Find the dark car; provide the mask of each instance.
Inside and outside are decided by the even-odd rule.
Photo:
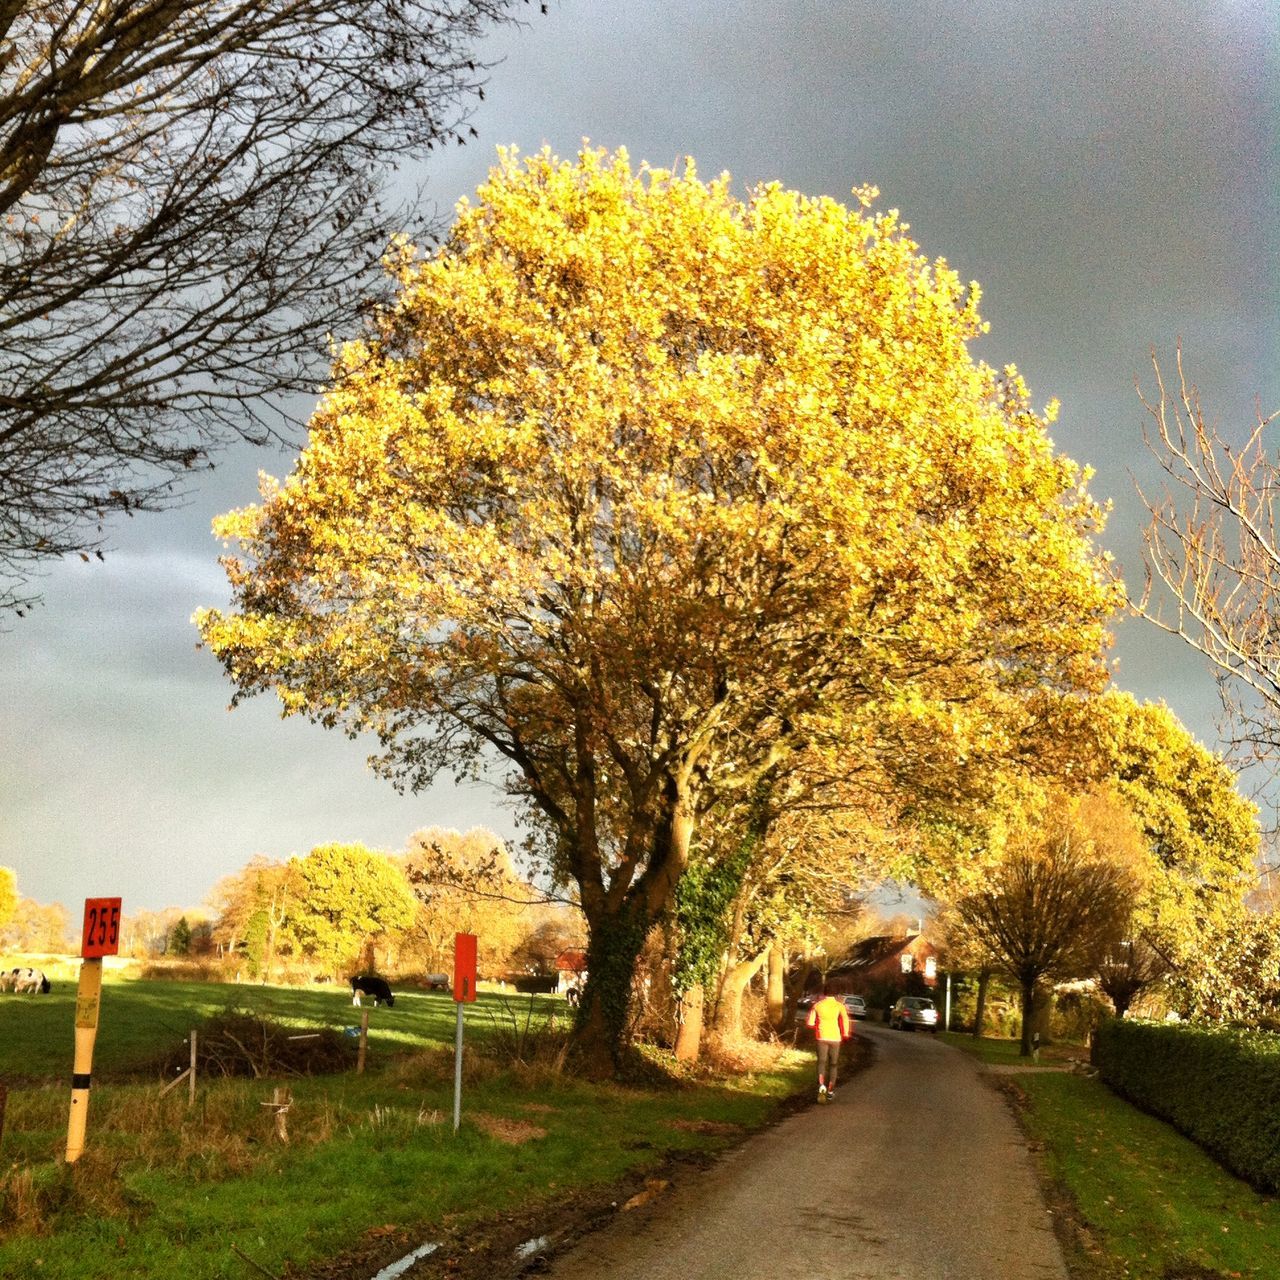
[[[800,997],[796,1006],[795,1021],[798,1026],[802,1026],[806,1024],[809,1012],[813,1006],[822,996],[817,993],[806,993]]]
[[[907,996],[898,999],[891,1010],[890,1019],[891,1028],[910,1030],[924,1028],[936,1033],[938,1026],[938,1012],[932,1000],[922,997]]]

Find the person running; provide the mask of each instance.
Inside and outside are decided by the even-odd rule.
[[[807,1026],[814,1028],[817,1050],[818,1102],[828,1102],[833,1097],[837,1081],[839,1060],[842,1042],[851,1036],[849,1015],[843,1002],[831,993],[829,986],[824,984],[822,998],[815,1002],[808,1013]]]

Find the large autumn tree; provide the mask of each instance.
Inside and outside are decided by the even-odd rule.
[[[683,874],[700,814],[759,784],[832,724],[916,709],[945,734],[991,742],[1004,731],[972,714],[991,691],[1094,690],[1104,681],[1103,628],[1116,592],[1089,539],[1099,517],[1077,466],[1056,454],[1017,374],[976,363],[967,344],[983,331],[976,288],[921,255],[894,214],[871,213],[871,191],[852,208],[766,185],[740,200],[728,180],[631,166],[626,154],[586,150],[574,161],[506,154],[438,251],[425,255],[404,244],[390,262],[399,294],[340,355],[304,452],[287,482],[264,481],[261,505],[224,516],[215,529],[242,550],[225,561],[235,605],[198,616],[201,633],[243,696],[273,688],[287,711],[382,740],[379,768],[403,786],[422,787],[444,770],[484,772],[505,761],[510,789],[537,815],[554,871],[574,884],[590,929],[590,979],[578,1021],[579,1048],[603,1070],[621,1049],[635,957]],[[871,729],[846,754],[876,749]]]

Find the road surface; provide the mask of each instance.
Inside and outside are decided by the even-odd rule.
[[[858,1032],[873,1040],[878,1053],[870,1069],[844,1080],[834,1102],[799,1113],[744,1144],[713,1169],[655,1203],[619,1217],[552,1263],[544,1274],[559,1280],[921,1280],[1067,1280],[1067,1271],[1020,1132],[1000,1095],[982,1080],[976,1060],[928,1035],[858,1023]]]

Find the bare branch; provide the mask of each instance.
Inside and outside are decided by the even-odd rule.
[[[1241,446],[1234,447],[1206,422],[1196,389],[1188,382],[1178,350],[1178,391],[1167,388],[1154,358],[1157,399],[1142,399],[1151,419],[1144,434],[1149,449],[1187,501],[1181,505],[1169,490],[1158,498],[1138,489],[1151,518],[1144,535],[1146,580],[1142,597],[1134,604],[1139,613],[1205,655],[1217,670],[1224,708],[1238,738],[1258,755],[1273,758],[1280,734],[1280,566],[1280,463],[1270,445],[1270,430],[1280,413],[1261,413]]]
[[[181,500],[188,475],[209,467],[218,446],[237,439],[258,443],[292,433],[288,397],[312,394],[327,362],[329,337],[351,333],[381,277],[377,265],[393,234],[426,235],[432,228],[413,207],[382,203],[393,171],[443,145],[463,142],[466,118],[487,74],[470,50],[488,27],[513,20],[514,0],[156,0],[130,4],[27,1],[0,5],[0,522],[0,608],[19,608],[35,597],[26,583],[42,563],[69,553],[100,551],[108,514],[159,510]]]

